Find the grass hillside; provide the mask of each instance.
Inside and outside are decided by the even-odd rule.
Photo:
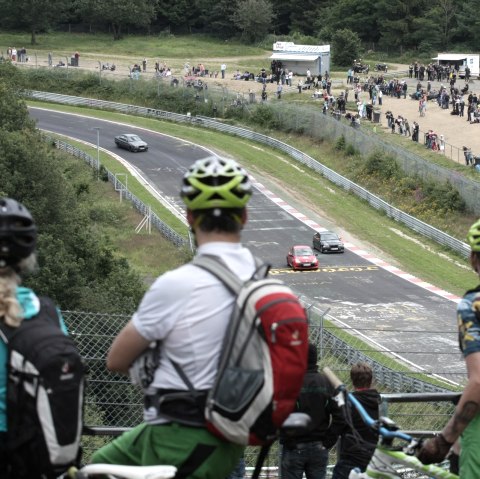
[[[305,172],[292,174],[293,163],[277,151],[249,144],[243,140],[194,129],[185,129],[177,125],[161,124],[153,120],[131,118],[132,123],[149,125],[152,129],[159,128],[163,131],[215,148],[221,153],[231,154],[247,164],[254,173],[268,181],[272,188],[277,188],[283,193],[289,192],[294,202],[298,202],[300,206],[318,210],[332,224],[387,255],[410,272],[449,291],[459,294],[473,281],[465,260],[416,235],[368,207],[355,198],[332,186],[322,178]],[[36,52],[68,55],[77,50],[81,53],[81,58],[91,55],[101,57],[105,55],[140,59],[145,56],[173,62],[180,66],[189,59],[193,65],[197,60],[219,63],[224,60],[233,67],[257,63],[265,65],[271,50],[226,42],[218,42],[206,37],[130,37],[115,43],[109,36],[60,34],[38,36],[39,45],[29,49],[27,35],[8,35],[3,32],[0,36],[0,51],[4,52],[9,45],[21,46],[25,44],[30,55]],[[279,138],[333,167],[342,156],[347,164],[354,165],[349,151],[339,152],[334,145],[320,144],[297,135],[274,132]],[[113,233],[112,238],[131,260],[144,270],[143,259],[135,254],[135,233],[128,239],[128,233],[117,234]],[[470,221],[469,216],[460,222],[459,230],[463,230]],[[144,273],[149,278],[155,276],[157,269],[153,268]],[[102,112],[97,114],[103,117],[116,115]],[[258,162],[259,148],[262,152],[262,162]],[[298,184],[304,185],[299,190]],[[380,237],[378,231],[384,232]]]

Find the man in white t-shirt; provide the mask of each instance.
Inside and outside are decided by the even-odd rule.
[[[148,290],[132,318],[115,339],[108,354],[107,366],[110,370],[127,374],[133,362],[146,351],[151,343],[160,342],[160,362],[145,396],[144,423],[129,431],[95,453],[92,462],[139,465],[168,464],[178,467],[177,477],[223,479],[232,471],[242,455],[244,448],[217,438],[204,428],[203,410],[207,391],[212,387],[217,371],[217,366],[222,342],[234,304],[234,297],[217,278],[207,271],[188,263],[160,276]],[[255,271],[255,261],[250,251],[241,245],[241,231],[247,219],[246,205],[252,194],[252,186],[246,171],[234,161],[213,157],[197,160],[184,176],[181,194],[187,208],[187,220],[195,236],[197,255],[217,255],[243,280],[250,278]],[[184,381],[177,371],[176,364],[181,368],[199,395],[194,401]],[[178,399],[179,392],[191,400]],[[168,401],[174,393],[177,399]]]

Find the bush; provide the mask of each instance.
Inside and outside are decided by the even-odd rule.
[[[399,173],[399,169],[398,165],[393,157],[385,154],[379,151],[376,151],[368,157],[364,167],[364,173],[370,175],[379,176],[386,179],[397,177]]]
[[[280,123],[274,111],[267,105],[261,105],[255,108],[251,116],[251,121],[256,124],[263,128],[272,129],[276,129],[280,128]]]
[[[346,146],[346,141],[344,136],[342,134],[337,140],[335,144],[335,149],[339,151],[344,151]]]

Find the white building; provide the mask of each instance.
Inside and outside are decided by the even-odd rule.
[[[325,74],[325,72],[330,72],[330,45],[322,45],[318,46],[312,45],[296,45],[292,42],[277,42],[273,44],[273,52],[270,58],[282,62],[282,66],[297,75],[305,75],[308,69],[312,75]]]

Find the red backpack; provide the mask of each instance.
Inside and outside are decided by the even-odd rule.
[[[235,305],[223,343],[216,380],[207,397],[205,412],[207,427],[213,433],[231,442],[243,445],[262,445],[269,444],[278,437],[279,429],[294,407],[299,395],[307,365],[308,339],[308,323],[306,311],[290,288],[278,280],[267,277],[269,267],[261,266],[250,280],[243,283],[218,257],[203,255],[193,259],[193,264],[208,271],[222,281],[236,297]]]

